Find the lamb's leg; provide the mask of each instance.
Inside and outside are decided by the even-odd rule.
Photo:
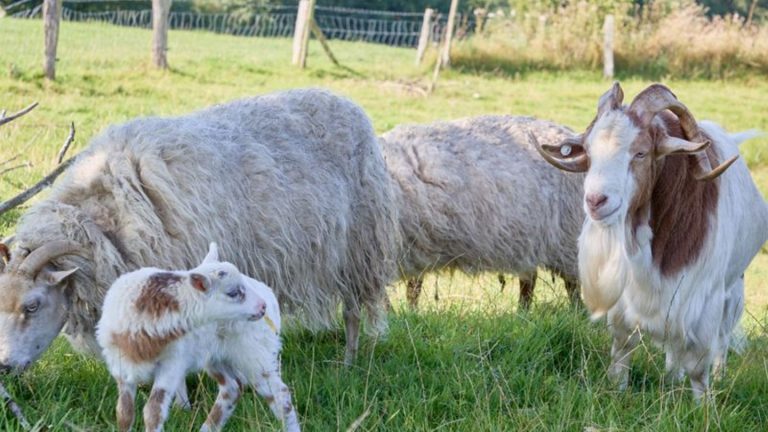
[[[504,274],[503,273],[499,273],[498,276],[498,280],[500,284],[500,292],[502,292],[502,294],[504,290],[507,282]]]
[[[184,380],[181,384],[175,394],[174,405],[183,410],[191,410],[191,404],[189,400],[186,383]]]
[[[170,405],[172,401],[174,393],[180,386],[184,378],[186,371],[186,365],[170,362],[162,365],[156,374],[154,383],[148,399],[143,410],[143,415],[146,432],[157,432],[162,431],[165,422],[168,416]]]
[[[636,330],[630,330],[625,327],[623,323],[623,316],[619,313],[614,314],[609,314],[609,322],[611,322],[611,328],[613,335],[613,341],[611,351],[612,360],[608,370],[608,374],[612,381],[617,385],[620,390],[626,390],[629,380],[629,373],[632,355],[640,339],[640,333]]]
[[[240,385],[234,375],[228,367],[219,363],[209,364],[207,368],[207,373],[219,383],[219,389],[217,398],[205,422],[200,429],[201,432],[217,431],[221,430],[234,411],[235,405],[241,394],[241,390]]]
[[[278,371],[272,371],[262,373],[262,379],[258,381],[255,387],[257,392],[266,400],[275,416],[279,418],[283,423],[285,431],[290,432],[300,432],[300,427],[297,415],[292,403],[290,390],[282,380]]]
[[[409,278],[406,283],[406,297],[409,305],[412,310],[416,310],[418,307],[418,303],[422,290],[423,282],[423,278],[419,277],[415,278]]]
[[[690,379],[693,396],[696,401],[700,402],[703,396],[708,395],[709,385],[709,373],[711,364],[710,355],[699,351],[689,351],[684,354],[683,366]]]
[[[519,307],[524,310],[529,310],[532,300],[534,290],[537,278],[537,270],[532,270],[534,271],[519,274],[520,289],[519,302]]]
[[[360,314],[358,309],[352,307],[349,303],[345,303],[343,314],[346,329],[346,348],[344,361],[345,365],[350,366],[355,360],[357,355],[359,344],[360,322]]]
[[[665,379],[669,382],[673,384],[680,382],[684,376],[684,371],[681,365],[679,357],[676,353],[672,351],[667,348],[665,360],[665,366],[666,374]]]
[[[118,397],[116,409],[118,428],[119,432],[126,432],[131,430],[135,415],[135,405],[136,383],[128,383],[120,379],[116,379],[118,386]]]

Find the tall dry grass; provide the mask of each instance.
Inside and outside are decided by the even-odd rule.
[[[650,77],[703,78],[726,78],[743,75],[768,73],[768,26],[752,24],[746,27],[744,17],[732,16],[708,18],[704,8],[690,0],[676,3],[660,3],[641,10],[627,5],[620,5],[609,11],[594,3],[578,2],[546,14],[530,14],[498,16],[489,21],[484,32],[458,43],[452,52],[452,61],[457,67],[481,71],[498,71],[514,74],[537,70],[600,70],[602,65],[603,21],[607,11],[615,16],[615,53],[616,73],[621,76],[636,75]]]

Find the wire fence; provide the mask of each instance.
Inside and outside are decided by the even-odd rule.
[[[423,17],[423,13],[381,11],[335,7],[316,6],[314,18],[328,39],[362,41],[397,46],[415,47],[418,43]],[[267,5],[251,11],[231,13],[206,13],[189,9],[189,3],[174,1],[169,18],[170,28],[176,30],[200,30],[246,37],[290,37],[294,31],[298,5]],[[107,0],[63,0],[62,19],[66,21],[87,22],[100,22],[120,26],[152,28],[151,1],[137,0],[134,8],[123,8],[124,1],[119,2]],[[22,0],[7,7],[10,16],[23,19],[39,19],[42,14],[42,4],[37,0]],[[456,36],[460,38],[473,32],[475,28],[475,16],[458,14],[457,19],[458,24]],[[447,22],[447,14],[439,14],[432,21],[430,30],[432,41],[438,42],[442,39]],[[78,7],[85,4],[98,5],[101,10],[83,10]],[[184,10],[179,10],[178,5],[184,6]],[[111,2],[116,7],[109,7]]]

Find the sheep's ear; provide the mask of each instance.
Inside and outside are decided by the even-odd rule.
[[[80,269],[76,267],[70,270],[56,271],[52,271],[44,270],[39,273],[38,278],[44,283],[50,286],[57,285]]]
[[[204,293],[208,293],[210,289],[211,285],[210,279],[206,276],[202,274],[198,273],[191,273],[190,276],[190,282],[193,288],[199,291]]]
[[[209,250],[207,254],[203,260],[201,264],[211,263],[213,262],[217,262],[219,261],[219,257],[217,243],[212,241],[209,245]]]

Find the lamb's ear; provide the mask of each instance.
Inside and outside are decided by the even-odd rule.
[[[217,262],[219,261],[219,257],[217,243],[212,241],[209,245],[209,250],[207,254],[203,260],[201,264],[211,263],[213,262]]]
[[[210,279],[206,276],[202,274],[198,273],[191,273],[190,276],[190,282],[193,288],[197,289],[199,291],[204,293],[208,293],[210,289],[211,285]]]
[[[53,271],[43,270],[39,273],[38,278],[48,285],[51,286],[57,285],[80,269],[77,267],[68,270],[58,271]]]

